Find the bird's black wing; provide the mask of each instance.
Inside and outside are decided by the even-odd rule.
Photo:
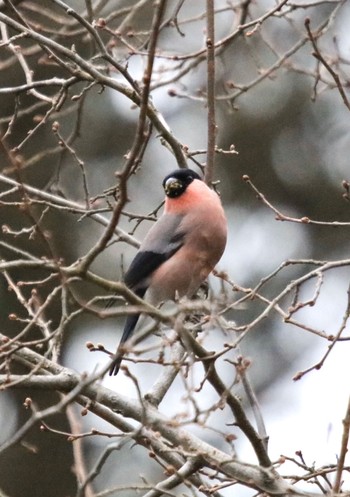
[[[142,247],[133,260],[128,270],[125,275],[124,280],[125,284],[131,289],[139,289],[143,288],[146,290],[148,283],[148,279],[155,270],[181,248],[184,242],[184,234],[180,232],[175,232],[166,240],[164,240],[164,251],[142,250]]]
[[[157,253],[150,251],[141,251],[137,253],[128,270],[124,278],[126,285],[134,291],[138,296],[142,298],[147,290],[148,282],[147,283],[148,278],[159,266],[173,255],[183,244],[183,236],[176,234],[171,238],[169,246],[173,248],[167,252]],[[140,317],[140,313],[127,316],[123,332],[114,361],[109,371],[109,376],[116,375],[118,373],[123,356],[121,349],[123,345],[129,338],[132,334]]]

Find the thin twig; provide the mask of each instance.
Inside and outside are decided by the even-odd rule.
[[[272,204],[268,201],[266,197],[253,183],[248,175],[243,175],[243,179],[252,189],[256,194],[259,199],[276,214],[275,220],[280,221],[285,221],[297,223],[302,224],[309,224],[325,226],[329,226],[338,227],[340,226],[345,227],[350,227],[350,222],[328,221],[317,221],[310,218],[306,216],[299,218],[292,217],[284,214],[280,211]]]
[[[310,25],[310,20],[308,17],[305,21],[305,26],[310,40],[312,44],[314,50],[313,55],[326,69],[332,77],[340,94],[344,104],[350,111],[350,103],[345,93],[343,86],[337,73],[333,69],[330,65],[325,59],[319,50],[316,41],[316,36],[312,33]]]
[[[342,480],[342,475],[344,468],[345,462],[345,458],[348,451],[349,436],[350,426],[350,396],[349,398],[346,413],[343,422],[343,431],[341,443],[340,453],[338,457],[337,472],[336,470],[335,480],[334,484],[333,489],[334,494],[337,494],[341,492]]]
[[[207,36],[206,40],[207,54],[207,132],[207,159],[205,173],[205,180],[208,185],[212,184],[213,178],[215,156],[216,136],[215,96],[215,45],[214,0],[207,0],[206,4],[207,10]]]

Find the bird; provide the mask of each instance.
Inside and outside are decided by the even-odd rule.
[[[207,185],[196,172],[190,169],[177,169],[166,176],[162,183],[165,194],[164,212],[150,229],[124,276],[124,284],[139,297],[154,305],[181,297],[193,297],[198,289],[219,261],[225,249],[227,237],[227,220],[218,194]],[[127,316],[121,339],[109,371],[110,376],[117,375],[123,358],[124,345],[133,333],[141,313]]]

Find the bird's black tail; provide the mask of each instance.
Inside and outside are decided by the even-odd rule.
[[[110,376],[117,375],[120,368],[121,362],[123,358],[123,354],[121,350],[124,344],[130,337],[134,331],[141,313],[133,314],[128,316],[126,320],[122,336],[116,352],[115,358],[111,367],[110,366],[109,374]],[[135,293],[138,297],[143,298],[146,292],[147,288],[140,288],[135,291]]]
[[[124,344],[129,338],[132,334],[136,326],[138,320],[141,314],[134,314],[127,317],[125,325],[122,336],[116,354],[115,359],[109,371],[109,376],[117,375],[120,367],[123,356],[121,349]]]

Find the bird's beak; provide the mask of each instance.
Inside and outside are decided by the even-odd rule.
[[[177,191],[182,187],[182,183],[177,179],[172,177],[168,179],[164,185],[164,189],[167,196],[171,195],[172,192]]]

